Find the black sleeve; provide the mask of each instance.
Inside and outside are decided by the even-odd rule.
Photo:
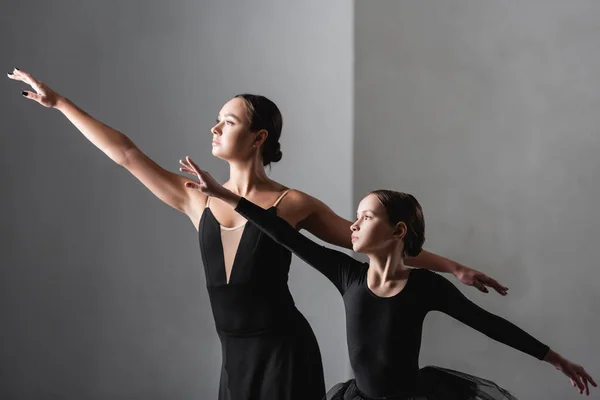
[[[549,350],[548,346],[542,343],[521,329],[510,322],[483,309],[469,300],[449,281],[443,276],[430,272],[433,283],[431,293],[431,308],[445,313],[476,330],[495,340],[542,360]]]
[[[235,209],[238,213],[254,224],[262,231],[278,243],[291,251],[303,260],[329,278],[343,295],[355,276],[358,269],[362,267],[362,263],[343,253],[317,244],[299,232],[285,220],[242,197]]]

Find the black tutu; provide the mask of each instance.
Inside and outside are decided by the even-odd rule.
[[[420,381],[417,389],[414,393],[374,398],[366,396],[357,387],[354,379],[336,385],[329,390],[325,397],[326,400],[518,400],[513,395],[493,382],[488,380],[461,372],[434,366],[430,366],[420,369]]]

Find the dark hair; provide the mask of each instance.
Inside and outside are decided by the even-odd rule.
[[[281,160],[282,154],[279,141],[281,134],[283,121],[281,113],[276,104],[264,96],[249,94],[240,94],[233,97],[243,99],[247,107],[247,116],[250,122],[250,131],[266,130],[268,135],[262,147],[262,157],[264,166],[268,165],[273,162],[277,162]]]
[[[404,239],[404,257],[415,257],[421,252],[425,239],[424,230],[425,232],[425,223],[422,208],[414,196],[405,193],[388,190],[376,190],[369,193],[376,195],[379,200],[386,210],[391,225],[395,227],[398,222],[405,222],[407,229]]]

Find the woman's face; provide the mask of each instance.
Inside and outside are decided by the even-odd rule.
[[[217,157],[227,161],[240,160],[245,160],[251,157],[256,151],[256,147],[252,147],[256,136],[250,132],[250,122],[247,115],[247,107],[245,101],[240,98],[233,98],[224,105],[217,116],[217,123],[211,128],[212,138],[212,154]]]
[[[357,219],[355,223],[351,225],[353,250],[358,252],[367,254],[391,248],[396,246],[402,235],[395,234],[395,229],[389,222],[388,216],[386,210],[375,194],[369,194],[360,202],[357,212]]]

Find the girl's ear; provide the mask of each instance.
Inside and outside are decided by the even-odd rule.
[[[399,238],[399,239],[403,239],[405,236],[407,231],[407,227],[405,223],[401,221],[396,224],[393,234]]]

